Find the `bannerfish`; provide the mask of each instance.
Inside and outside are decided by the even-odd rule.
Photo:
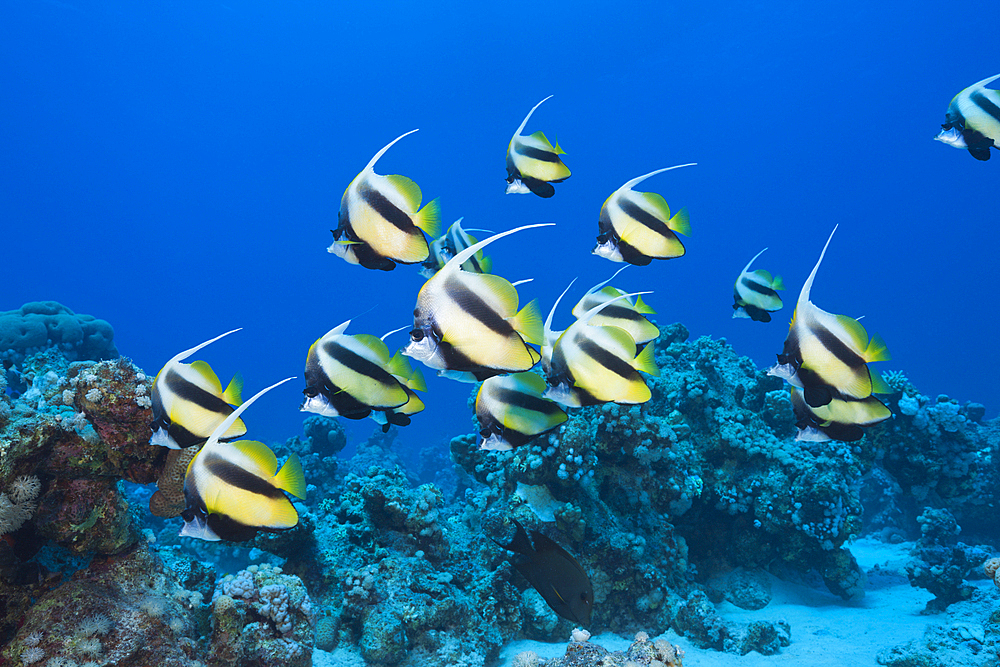
[[[668,259],[684,256],[686,249],[677,234],[691,236],[689,215],[685,207],[671,217],[670,208],[660,194],[634,191],[633,187],[650,177],[667,171],[697,164],[690,163],[657,170],[630,180],[609,196],[602,206],[599,218],[599,232],[593,254],[618,262],[624,262],[642,266],[647,265],[654,259]]]
[[[212,433],[233,411],[233,406],[241,404],[242,377],[237,373],[224,391],[209,363],[198,360],[188,364],[181,362],[208,345],[241,329],[234,329],[178,354],[168,361],[156,376],[151,389],[151,406],[153,414],[151,444],[180,449],[203,444]],[[240,437],[246,433],[246,426],[238,418],[219,439],[225,441]]]
[[[410,264],[422,262],[428,258],[429,248],[424,232],[433,237],[439,233],[440,219],[440,206],[437,198],[420,209],[422,194],[417,184],[407,177],[399,175],[379,175],[374,172],[374,165],[393,144],[417,130],[413,130],[392,141],[377,153],[359,175],[354,178],[342,196],[337,229],[332,230],[334,241],[327,250],[353,264],[359,264],[369,269],[392,270],[397,263]]]
[[[654,346],[647,345],[638,355],[636,343],[628,332],[616,326],[592,326],[589,321],[600,311],[620,301],[640,293],[622,295],[594,307],[561,333],[552,348],[548,380],[549,387],[544,396],[570,408],[613,402],[624,404],[641,404],[651,399],[651,392],[638,370],[654,376],[660,375],[654,360]]]
[[[954,147],[967,149],[974,158],[983,161],[990,160],[990,147],[1000,148],[1000,91],[986,88],[987,85],[1000,78],[999,74],[983,80],[964,89],[952,99],[946,113],[946,121],[936,139]]]
[[[505,451],[524,445],[535,437],[555,428],[567,420],[567,415],[556,403],[543,397],[546,387],[545,381],[534,372],[524,372],[503,376],[490,377],[482,383],[476,397],[475,412],[480,425],[481,450]]]
[[[372,419],[381,425],[383,432],[388,432],[390,425],[406,426],[411,422],[410,416],[425,410],[425,404],[414,391],[427,391],[426,383],[422,373],[419,369],[414,369],[398,350],[389,361],[387,369],[402,386],[408,398],[407,402],[401,406],[381,411],[373,411],[371,415]]]
[[[553,197],[555,190],[552,183],[562,182],[572,174],[559,156],[565,154],[557,141],[554,147],[541,130],[526,136],[521,134],[534,111],[543,103],[553,96],[550,95],[538,103],[529,111],[509,143],[506,157],[507,175],[506,194],[525,194],[530,192],[544,198]]]
[[[768,271],[761,269],[750,272],[749,268],[753,263],[767,248],[758,253],[750,260],[737,279],[734,288],[734,318],[747,318],[761,322],[771,322],[771,313],[780,310],[783,304],[781,298],[775,290],[785,290],[784,282],[780,276],[772,276]]]
[[[778,364],[769,370],[769,374],[784,378],[792,384],[803,388],[804,401],[813,409],[828,404],[834,397],[860,400],[871,396],[873,388],[872,374],[866,363],[888,360],[890,356],[883,340],[876,333],[870,340],[864,328],[856,319],[843,315],[834,315],[819,308],[810,301],[811,287],[829,244],[836,230],[835,226],[815,266],[801,289],[782,353],[778,357]]]
[[[552,610],[560,616],[575,623],[589,624],[594,606],[594,594],[592,585],[586,572],[576,559],[566,550],[541,532],[532,529],[530,540],[523,526],[517,520],[512,520],[516,528],[513,539],[506,544],[493,540],[499,547],[518,554],[510,561],[543,598]]]
[[[227,431],[245,409],[266,392],[294,378],[288,378],[259,392],[236,409],[210,436],[204,446],[189,463],[184,480],[185,508],[181,515],[185,522],[179,535],[211,541],[224,540],[238,542],[250,540],[260,531],[275,532],[290,529],[298,523],[298,513],[283,492],[287,492],[301,499],[305,498],[306,488],[302,467],[296,454],[292,453],[279,471],[274,453],[264,444],[254,441],[220,442],[219,436]]]
[[[308,351],[305,369],[305,398],[300,410],[331,417],[340,416],[352,419],[362,419],[369,416],[373,410],[389,410],[401,407],[410,400],[406,390],[387,367],[391,359],[386,344],[377,337],[365,334],[348,335],[344,333],[351,320],[348,320],[330,331],[312,344]]]
[[[540,358],[539,353],[527,343],[540,344],[542,336],[540,314],[534,300],[518,312],[518,295],[515,286],[500,276],[463,271],[460,266],[487,245],[501,238],[526,229],[549,226],[553,223],[542,223],[520,227],[494,235],[459,252],[436,274],[423,285],[418,294],[410,343],[402,350],[403,354],[458,379],[482,380],[497,374],[529,370]]]
[[[645,316],[656,312],[642,301],[642,297],[638,296],[633,302],[631,298],[621,299],[595,314],[590,320],[590,324],[596,326],[616,326],[629,332],[636,344],[640,347],[658,337],[659,333],[657,326],[648,320]],[[578,319],[595,307],[625,294],[625,292],[606,284],[612,280],[626,267],[623,267],[609,279],[592,287],[572,309],[572,314]]]
[[[791,400],[798,430],[796,440],[818,442],[834,439],[846,442],[853,442],[861,439],[864,433],[863,428],[872,426],[888,419],[892,413],[884,403],[873,395],[863,399],[846,399],[834,398],[826,405],[816,408],[811,407],[806,403],[802,389],[792,386],[791,391]]]
[[[428,257],[424,262],[419,274],[429,279],[438,271],[455,255],[479,241],[460,226],[464,218],[459,218],[448,228],[444,234],[431,243]],[[463,263],[462,270],[477,273],[491,273],[492,265],[491,259],[484,256],[481,250]]]

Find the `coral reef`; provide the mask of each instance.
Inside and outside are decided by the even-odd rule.
[[[573,633],[572,624],[554,613],[498,546],[515,520],[548,536],[575,556],[591,579],[596,600],[590,629],[638,636],[627,652],[607,653],[577,630],[565,656],[544,665],[680,665],[681,655],[668,643],[647,638],[672,628],[699,647],[739,654],[780,652],[794,635],[785,621],[738,623],[724,619],[715,608],[725,600],[748,611],[768,606],[773,576],[820,585],[848,601],[864,595],[865,577],[849,549],[863,528],[888,540],[917,539],[906,571],[912,584],[935,593],[928,611],[962,609],[982,594],[973,580],[989,549],[958,542],[959,533],[984,544],[997,539],[992,509],[1000,431],[976,405],[920,396],[901,373],[888,374],[894,419],[870,429],[860,442],[795,443],[789,392],[720,340],[690,339],[681,324],[661,327],[654,351],[662,376],[648,381],[653,399],[638,406],[607,405],[574,410],[564,425],[510,452],[478,451],[472,415],[447,448],[428,447],[403,459],[393,448],[397,431],[377,428],[345,458],[347,436],[337,420],[313,415],[303,421],[303,433],[274,448],[300,456],[308,485],[298,527],[241,544],[213,543],[177,537],[188,453],[149,446],[149,376],[126,359],[81,360],[81,349],[57,344],[8,353],[10,371],[0,378],[0,636],[3,658],[12,664],[40,664],[56,657],[80,664],[310,665],[314,648],[356,651],[369,666],[493,665],[505,643],[520,637],[548,640]],[[996,621],[969,616],[963,629],[943,626],[916,642],[883,651],[884,664],[920,664],[928,650],[964,651],[979,661],[996,652]],[[542,664],[525,654],[517,665]]]

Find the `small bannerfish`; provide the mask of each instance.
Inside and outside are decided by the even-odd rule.
[[[369,416],[373,410],[391,410],[402,406],[410,400],[405,389],[387,367],[390,361],[389,351],[385,343],[377,337],[365,334],[348,335],[344,333],[351,320],[348,320],[330,331],[319,339],[309,348],[305,369],[305,398],[300,410],[331,417],[340,416],[352,419],[362,419]]]
[[[771,313],[780,310],[783,304],[781,298],[775,290],[785,290],[784,282],[780,276],[772,276],[768,271],[761,269],[750,272],[749,268],[753,263],[767,248],[758,253],[750,260],[737,279],[734,288],[734,318],[747,318],[761,322],[771,322]]]
[[[439,233],[440,219],[440,207],[437,198],[420,209],[422,194],[417,184],[407,177],[399,175],[379,175],[374,172],[374,165],[393,144],[417,130],[413,130],[395,139],[379,151],[345,190],[341,202],[337,229],[332,231],[334,240],[328,251],[353,264],[360,264],[366,268],[389,271],[395,268],[396,263],[410,264],[422,262],[428,258],[429,248],[424,232],[433,237]]]
[[[501,238],[526,229],[548,226],[552,223],[542,223],[520,227],[494,235],[459,252],[436,274],[425,283],[419,292],[414,312],[414,325],[410,333],[411,341],[401,352],[455,378],[483,380],[496,374],[529,370],[541,357],[528,343],[539,344],[542,337],[540,313],[534,300],[518,312],[518,295],[515,286],[500,276],[462,271],[461,265],[487,245]]]
[[[871,396],[873,388],[872,374],[866,363],[888,360],[890,356],[884,342],[877,334],[869,338],[863,326],[855,319],[848,316],[831,314],[817,307],[810,299],[811,287],[829,244],[837,228],[835,227],[800,292],[782,354],[778,355],[778,365],[769,370],[769,374],[784,378],[795,386],[802,387],[804,400],[813,409],[827,404],[834,398],[861,400]]]
[[[466,248],[477,243],[477,239],[469,234],[461,226],[463,218],[458,218],[447,230],[443,235],[431,243],[428,257],[424,262],[420,272],[422,276],[429,278],[442,268],[453,257]],[[462,270],[477,273],[490,273],[492,268],[491,258],[484,257],[481,250],[463,263]]]
[[[218,437],[229,429],[243,411],[266,392],[294,378],[288,378],[259,392],[240,406],[221,423],[209,437],[204,446],[189,463],[184,480],[185,508],[181,515],[185,522],[179,535],[211,541],[224,540],[238,542],[250,540],[260,531],[275,532],[290,529],[298,523],[297,511],[283,492],[287,492],[301,499],[305,499],[306,487],[301,464],[296,454],[292,453],[279,472],[275,454],[263,443],[253,441],[221,442]]]
[[[477,394],[475,405],[475,412],[481,428],[480,435],[482,439],[479,449],[483,450],[506,451],[525,444],[535,437],[555,428],[567,420],[567,415],[556,403],[543,397],[546,387],[545,381],[534,372],[523,372],[504,376],[497,376],[489,378],[483,382]]]
[[[159,371],[153,383],[150,396],[153,419],[150,426],[153,431],[150,444],[180,449],[203,444],[221,422],[234,411],[232,405],[240,405],[243,380],[239,374],[235,375],[225,390],[209,364],[201,360],[186,364],[182,362],[206,346],[241,329],[234,329],[202,343],[175,356]],[[219,439],[225,441],[240,437],[246,433],[246,428],[242,420],[236,420]]]
[[[562,182],[572,174],[559,156],[565,153],[556,141],[554,148],[542,131],[538,131],[526,136],[521,134],[534,111],[543,103],[552,97],[551,95],[538,103],[529,111],[509,143],[506,157],[507,175],[506,194],[525,194],[530,192],[544,198],[553,197],[555,190],[552,183]]]
[[[493,540],[499,547],[519,554],[510,561],[543,598],[552,610],[560,616],[575,623],[589,624],[593,610],[594,600],[593,587],[585,570],[569,552],[541,532],[532,530],[530,540],[523,526],[517,520],[511,520],[517,529],[512,540],[505,544]]]
[[[676,234],[691,236],[691,230],[687,209],[683,208],[671,217],[669,207],[663,197],[655,193],[636,192],[632,188],[652,176],[668,171],[697,164],[690,163],[657,170],[630,180],[610,195],[601,208],[599,220],[599,232],[593,254],[618,262],[625,262],[635,265],[648,265],[652,259],[668,259],[684,256],[686,249]]]
[[[991,147],[1000,148],[1000,91],[985,87],[1000,77],[999,73],[964,89],[952,99],[946,113],[946,122],[942,125],[942,129],[935,139],[957,148],[967,149],[972,156],[981,161],[989,160]]]
[[[629,298],[619,300],[598,312],[591,318],[590,324],[596,326],[616,326],[625,330],[631,335],[637,346],[641,346],[657,338],[660,332],[657,327],[644,316],[656,312],[642,301],[641,295],[633,301]],[[578,319],[595,307],[625,294],[622,290],[606,285],[612,280],[626,267],[623,267],[609,279],[591,288],[572,309],[572,314]]]
[[[806,403],[803,391],[792,385],[791,392],[791,400],[798,430],[796,440],[818,442],[834,439],[846,442],[853,442],[861,439],[864,433],[863,429],[872,426],[888,419],[892,413],[886,405],[873,395],[863,399],[846,399],[834,398],[826,405],[816,408],[811,407]]]
[[[372,419],[381,425],[383,432],[388,432],[390,425],[406,426],[411,422],[410,416],[425,410],[425,404],[414,391],[427,391],[425,379],[419,369],[412,368],[407,359],[401,355],[401,351],[397,351],[390,360],[386,368],[400,383],[408,398],[407,402],[401,406],[383,411],[373,411],[371,415]]]
[[[616,326],[594,326],[589,322],[595,315],[615,303],[641,293],[620,295],[594,307],[561,333],[552,348],[548,379],[550,387],[543,396],[569,407],[577,407],[612,402],[627,404],[642,404],[651,398],[651,392],[638,370],[654,376],[660,375],[654,361],[654,346],[648,345],[637,355],[637,344],[628,332]]]

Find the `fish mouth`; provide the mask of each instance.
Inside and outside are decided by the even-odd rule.
[[[321,394],[317,394],[314,396],[306,396],[300,407],[300,411],[305,411],[328,417],[335,417],[340,416],[338,412],[325,396]]]
[[[506,188],[505,193],[508,194],[530,194],[531,190],[519,179],[515,178],[510,181]]]
[[[949,129],[943,129],[933,138],[936,140],[959,149],[964,149],[968,148],[962,133],[958,128],[953,127]]]
[[[592,254],[602,257],[615,262],[624,262],[624,260],[616,242],[609,240],[602,243],[598,243],[593,250]]]
[[[179,533],[179,536],[191,537],[208,541],[220,541],[221,539],[207,524],[207,518],[196,514],[191,519],[186,520]]]

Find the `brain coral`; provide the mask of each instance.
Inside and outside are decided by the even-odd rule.
[[[27,355],[49,347],[58,346],[70,361],[83,360],[104,360],[118,357],[119,353],[113,343],[114,330],[108,322],[89,315],[78,315],[68,308],[54,301],[28,302],[16,311],[0,312],[0,356],[18,363]]]

